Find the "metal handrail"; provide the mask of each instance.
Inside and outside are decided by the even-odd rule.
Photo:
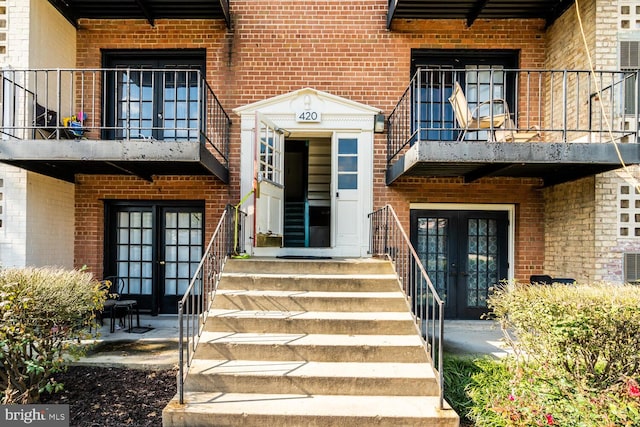
[[[481,103],[488,104],[480,110],[480,117],[506,113],[501,104],[492,103],[490,98],[506,100],[511,119],[499,127],[503,130],[518,131],[535,129],[540,136],[534,141],[560,143],[583,142],[637,142],[640,116],[636,107],[640,92],[636,74],[628,71],[550,70],[482,68],[457,69],[437,68],[418,68],[387,119],[387,163],[392,164],[399,159],[415,144],[427,141],[455,141],[459,139],[485,141],[494,129],[465,129],[456,121],[449,99],[455,81],[460,83],[472,110]],[[601,87],[597,97],[593,94]],[[610,133],[607,124],[611,126]]]
[[[443,346],[444,340],[444,302],[440,297],[425,270],[418,256],[391,205],[387,205],[369,214],[370,228],[370,253],[375,256],[387,256],[393,263],[402,289],[410,302],[414,320],[423,340],[426,352],[430,355],[440,392],[439,401],[440,409],[444,408]]]
[[[184,382],[205,324],[208,316],[208,312],[214,300],[224,266],[232,252],[242,250],[243,239],[239,235],[238,230],[243,231],[246,213],[242,212],[235,216],[237,207],[228,205],[223,212],[204,254],[195,272],[183,297],[178,303],[178,314],[179,332],[178,345],[179,357],[178,392],[180,404],[184,403]],[[233,241],[238,238],[238,242]]]

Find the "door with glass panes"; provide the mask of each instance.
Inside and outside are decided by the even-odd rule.
[[[177,204],[129,203],[123,204],[111,203],[107,205],[105,276],[116,276],[122,279],[125,288],[121,291],[121,298],[136,299],[141,310],[149,311],[153,314],[164,313],[177,313],[177,301],[183,296],[203,254],[204,210],[201,204]]]
[[[498,211],[411,210],[411,241],[430,279],[445,302],[445,317],[461,319],[479,319],[481,315],[488,312],[487,299],[490,289],[508,276],[508,212]]]
[[[416,112],[420,110],[421,116],[413,115],[413,129],[423,129],[420,138],[424,140],[455,140],[459,137],[458,125],[455,121],[453,110],[448,100],[452,93],[454,83],[458,82],[463,88],[469,106],[472,111],[481,103],[497,98],[505,99],[511,108],[511,113],[517,114],[517,105],[515,101],[516,85],[513,73],[507,75],[504,70],[517,68],[517,52],[506,50],[485,51],[467,50],[423,50],[417,49],[412,52],[411,74],[413,77],[418,70],[423,70],[420,76],[421,86],[412,94]],[[479,115],[490,115],[490,108],[494,109],[493,114],[504,114],[503,103],[482,106],[478,112]],[[486,131],[466,132],[465,140],[488,140]]]
[[[188,51],[180,52],[156,50],[152,51],[140,51],[108,52],[105,56],[105,65],[111,69],[105,73],[106,86],[105,131],[107,139],[193,140],[199,138],[199,126],[204,111],[199,107],[204,104],[201,75],[204,70],[204,54],[198,51]]]

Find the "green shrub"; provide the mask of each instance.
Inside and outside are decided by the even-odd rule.
[[[517,284],[513,287],[507,286],[497,289],[488,303],[504,328],[514,331],[517,338],[515,347],[519,354],[538,363],[557,367],[578,383],[584,383],[587,387],[604,390],[620,382],[623,378],[637,376],[640,366],[640,288],[633,286],[596,285],[584,286],[534,286]]]
[[[81,339],[87,337],[89,328],[95,326],[95,311],[101,309],[105,297],[100,285],[88,272],[41,268],[0,270],[0,352],[0,362],[3,368],[0,372],[0,392],[1,404],[38,402],[41,391],[59,391],[63,385],[56,384],[51,375],[65,367],[65,357],[75,358],[82,354],[84,348],[78,344]]]
[[[552,425],[572,427],[640,426],[640,388],[638,382],[640,359],[640,295],[638,287],[606,285],[576,286],[542,286],[514,285],[498,288],[490,298],[489,305],[505,330],[517,338],[513,343],[515,356],[497,361],[486,361],[467,389],[474,402],[470,414],[477,426],[537,426]]]
[[[443,361],[443,374],[445,386],[445,398],[450,405],[460,416],[462,421],[470,421],[468,415],[473,405],[473,402],[467,393],[467,389],[474,375],[482,370],[483,360],[469,356],[451,355],[445,354]]]

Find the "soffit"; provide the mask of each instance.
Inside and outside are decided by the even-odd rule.
[[[478,19],[544,19],[548,27],[573,4],[575,0],[389,0],[388,21],[389,28],[393,19],[465,19],[469,27]]]

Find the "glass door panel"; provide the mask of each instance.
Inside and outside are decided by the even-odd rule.
[[[199,120],[204,109],[201,108],[202,100],[200,96],[205,66],[204,54],[197,51],[185,52],[158,50],[128,52],[109,52],[105,58],[105,66],[114,70],[106,73],[106,108],[105,123],[109,129],[106,133],[107,138],[174,140],[193,140],[199,138]]]
[[[154,134],[154,73],[150,71],[125,70],[116,72],[116,88],[117,92],[116,111],[116,132],[117,138],[129,139],[144,138],[152,138]]]
[[[102,277],[118,276],[125,287],[121,292],[121,298],[136,299],[141,310],[148,310],[154,313],[177,313],[177,300],[183,296],[195,272],[203,254],[204,210],[202,206],[184,205],[179,202],[160,204],[148,203],[137,206],[115,203],[106,205],[107,216],[105,245],[105,269]]]
[[[507,229],[508,225],[507,212],[479,211],[421,211],[413,210],[411,214],[411,240],[422,263],[437,292],[445,302],[445,316],[449,318],[477,319],[487,311],[487,299],[491,288],[507,277],[508,271]]]
[[[123,298],[131,297],[137,299],[141,299],[140,304],[150,305],[152,297],[153,269],[153,214],[150,209],[130,208],[121,210],[117,213],[116,228],[116,239],[115,243],[116,251],[116,270],[115,275],[121,278],[125,289],[118,290]]]
[[[196,271],[202,256],[203,240],[203,213],[199,210],[189,210],[177,208],[165,208],[164,213],[164,243],[161,249],[164,253],[164,285],[161,306],[162,312],[177,312],[177,302],[184,294],[187,289],[191,279]],[[196,283],[196,289],[201,289],[202,283]]]
[[[477,218],[468,218],[468,234],[467,269],[468,275],[466,297],[466,307],[482,308],[487,308],[487,299],[490,287],[495,286],[500,279],[498,268],[499,264],[498,259],[498,227],[497,220],[493,219]]]
[[[198,93],[199,88],[197,71],[168,71],[163,74],[164,80],[162,118],[163,139],[168,140],[179,140],[196,139],[198,135],[199,100]]]

